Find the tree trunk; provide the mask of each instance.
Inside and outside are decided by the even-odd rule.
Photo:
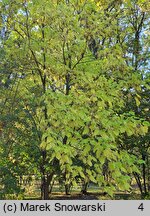
[[[43,159],[41,167],[41,172],[42,176],[41,181],[41,199],[44,200],[48,200],[49,198],[49,186],[51,181],[53,177],[53,173],[54,175],[53,171],[51,174],[47,174],[45,170],[46,158],[46,151],[44,151],[46,150],[42,151],[42,155]]]
[[[70,195],[70,185],[69,184],[65,184],[65,193],[66,195]]]
[[[46,176],[44,176],[42,177],[41,188],[41,199],[44,200],[48,200],[49,198],[49,188],[50,182],[51,182],[53,177],[53,173],[50,174]]]
[[[88,182],[86,182],[84,181],[82,185],[82,191],[81,189],[82,194],[86,195],[87,193]]]
[[[144,191],[145,196],[146,195],[148,191],[147,192],[146,179],[146,167],[144,163],[142,166],[143,177]],[[142,160],[146,162],[145,159],[146,161],[146,157],[144,153],[142,153]]]
[[[49,198],[49,186],[46,180],[46,177],[44,176],[42,177],[41,186],[41,199],[44,200],[48,200]]]
[[[150,193],[150,170],[149,166],[150,168],[149,159],[149,154],[147,157],[147,163],[148,173],[147,171],[148,175],[148,193]]]
[[[141,183],[139,175],[136,173],[134,173],[134,176],[136,180],[138,186],[141,194],[143,194],[143,192],[142,183]]]

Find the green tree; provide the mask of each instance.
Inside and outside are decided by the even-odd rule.
[[[70,185],[76,185],[76,178],[81,179],[86,186],[89,181],[99,184],[111,197],[116,189],[126,190],[130,189],[130,179],[129,175],[134,172],[139,173],[136,164],[138,163],[137,158],[133,155],[128,153],[127,149],[121,150],[118,142],[118,138],[122,141],[125,134],[129,137],[134,134],[138,136],[139,134],[143,135],[148,131],[143,119],[138,119],[132,109],[126,109],[124,89],[131,90],[135,85],[133,67],[126,63],[126,58],[125,54],[128,50],[124,38],[127,34],[127,30],[121,22],[122,10],[127,7],[126,12],[131,5],[124,4],[120,1],[59,1],[33,1],[1,1],[1,8],[2,12],[6,18],[5,24],[9,34],[3,45],[6,53],[6,59],[13,65],[13,73],[8,80],[14,82],[12,94],[15,95],[15,100],[10,97],[13,102],[13,109],[14,115],[21,120],[15,120],[15,127],[14,131],[15,141],[20,142],[19,147],[19,154],[26,153],[21,157],[30,166],[25,170],[29,171],[31,162],[36,169],[34,173],[40,173],[41,181],[41,199],[48,199],[49,186],[54,174],[63,176],[66,192],[69,193]],[[136,75],[136,80],[141,81]],[[18,81],[14,81],[16,76]],[[18,157],[18,152],[14,157]],[[7,104],[10,108],[11,103]],[[7,7],[7,11],[3,10]],[[17,133],[19,129],[19,137]]]

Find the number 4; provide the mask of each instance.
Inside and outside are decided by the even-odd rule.
[[[141,203],[138,208],[139,210],[143,211],[144,209],[143,203]]]

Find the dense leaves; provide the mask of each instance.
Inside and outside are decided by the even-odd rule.
[[[91,1],[50,1],[46,0],[40,1],[1,1],[1,26],[2,30],[1,47],[1,62],[0,73],[1,97],[0,101],[1,107],[0,130],[2,138],[0,149],[1,158],[0,163],[2,187],[6,189],[8,181],[15,177],[14,185],[8,187],[15,192],[18,187],[19,177],[26,175],[35,175],[41,178],[41,199],[47,199],[49,186],[54,176],[63,181],[66,189],[66,193],[69,193],[70,187],[82,182],[83,186],[91,182],[98,184],[106,192],[111,196],[117,190],[131,190],[130,177],[134,174],[139,180],[141,164],[145,164],[146,160],[149,156],[148,132],[149,120],[148,114],[149,108],[149,100],[148,96],[149,90],[148,66],[149,56],[149,36],[147,26],[149,22],[149,16],[146,1]],[[139,157],[141,151],[146,151],[146,158]],[[144,176],[145,187],[149,180]],[[137,147],[137,140],[142,145]],[[147,173],[149,169],[147,164]]]

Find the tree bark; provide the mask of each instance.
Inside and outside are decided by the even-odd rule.
[[[143,178],[144,192],[145,196],[146,195],[148,191],[147,192],[146,178],[146,167],[144,163],[142,166]],[[142,153],[142,160],[146,162],[146,158],[145,153]]]
[[[84,181],[82,185],[82,190],[81,191],[83,195],[86,195],[87,193],[88,182],[86,182]]]
[[[47,175],[43,175],[41,185],[41,199],[44,200],[48,200],[49,198],[49,188],[50,182],[51,182],[53,177],[53,173],[50,174],[46,176]]]
[[[70,185],[69,184],[65,184],[65,193],[66,195],[70,195]]]
[[[143,194],[143,192],[142,183],[141,183],[139,175],[136,173],[134,173],[134,176],[136,180],[138,186],[141,194]]]

